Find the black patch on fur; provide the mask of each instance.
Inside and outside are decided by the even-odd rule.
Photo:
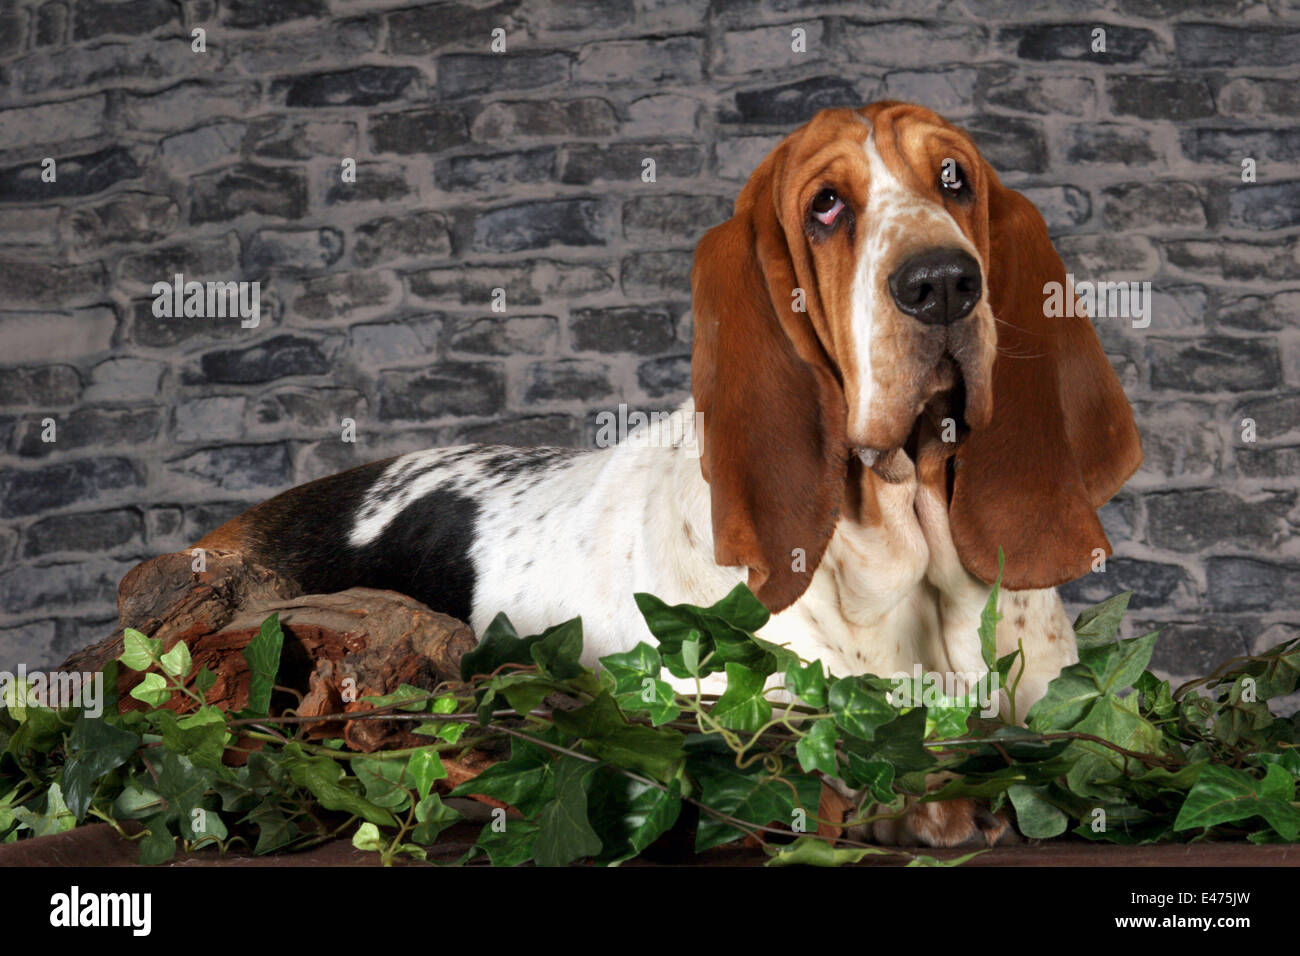
[[[473,499],[444,485],[415,500],[395,516],[378,537],[360,548],[348,541],[359,505],[394,459],[387,459],[314,481],[288,491],[254,508],[247,516],[252,556],[259,562],[297,581],[307,593],[329,593],[357,586],[395,590],[462,620],[468,620],[472,610],[475,576],[469,552],[475,540],[479,506]],[[407,485],[405,480],[392,486],[396,491]]]

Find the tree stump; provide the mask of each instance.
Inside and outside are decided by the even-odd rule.
[[[369,710],[373,707],[360,698],[391,693],[402,683],[430,690],[442,683],[459,680],[459,658],[476,644],[473,633],[465,624],[395,591],[355,588],[333,594],[304,595],[295,583],[232,552],[208,551],[204,570],[194,571],[188,551],[160,556],[131,569],[118,587],[119,627],[110,638],[70,655],[59,670],[98,671],[121,654],[123,629],[130,627],[161,640],[164,652],[184,639],[197,669],[206,666],[217,676],[205,699],[225,710],[238,710],[247,704],[250,673],[242,652],[270,614],[277,613],[285,637],[277,686],[289,689],[273,696],[273,714],[291,706],[301,718]],[[371,719],[321,722],[308,728],[309,738],[342,737],[350,748],[363,752],[428,743],[430,739],[412,735],[409,722]],[[144,706],[128,694],[143,674],[120,667],[117,686],[120,707],[127,709]],[[174,697],[169,706],[186,709],[187,701]]]

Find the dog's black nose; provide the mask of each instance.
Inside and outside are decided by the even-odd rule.
[[[954,323],[969,314],[980,298],[982,285],[980,267],[974,257],[959,249],[930,249],[911,257],[889,277],[890,292],[900,310],[925,324],[944,325]]]

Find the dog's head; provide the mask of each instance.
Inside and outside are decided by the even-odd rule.
[[[695,319],[692,389],[703,423],[702,467],[711,487],[715,557],[720,564],[748,566],[751,588],[775,611],[803,593],[833,531],[853,456],[886,475],[897,450],[914,444],[923,419],[950,431],[949,522],[962,564],[985,581],[996,575],[998,547],[1006,551],[1008,588],[1050,587],[1086,572],[1095,548],[1110,549],[1095,513],[1140,463],[1140,449],[1129,405],[1086,317],[1048,318],[1044,311],[1044,285],[1065,280],[1064,268],[1032,203],[1003,185],[966,134],[922,107],[882,102],[859,110],[826,110],[786,138],[760,165],[739,195],[732,219],[708,232],[697,248],[692,281]]]

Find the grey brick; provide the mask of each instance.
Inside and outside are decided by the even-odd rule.
[[[597,199],[568,199],[519,204],[481,213],[474,219],[471,243],[475,250],[497,252],[515,252],[559,246],[602,246],[610,236],[612,215],[608,207]]]
[[[1027,27],[1004,28],[999,34],[999,42],[1013,45],[1017,56],[1035,61],[1070,60],[1105,63],[1127,63],[1150,59],[1156,51],[1157,43],[1155,35],[1149,30],[1112,24],[1082,22],[1065,24],[1046,24]],[[1092,48],[1092,30],[1098,27],[1105,28],[1106,51],[1093,53]]]
[[[1232,67],[1242,64],[1249,64],[1253,67],[1281,67],[1300,63],[1300,30],[1289,30],[1263,24],[1246,27],[1227,26],[1198,23],[1181,23],[1173,26],[1178,61],[1183,65],[1195,67]]]
[[[1206,561],[1207,599],[1211,608],[1228,611],[1257,610],[1269,611],[1296,606],[1300,599],[1300,565],[1263,560],[1246,557],[1211,557]]]
[[[623,260],[621,266],[621,282],[624,293],[630,296],[684,296],[690,288],[690,274],[694,255],[689,252],[648,252],[631,255]]]
[[[344,156],[355,156],[358,144],[358,130],[355,122],[341,120],[303,119],[291,117],[276,116],[254,121],[250,126],[247,138],[247,147],[250,152],[261,157],[280,160],[311,160],[323,157],[337,157],[340,163]]]
[[[1176,565],[1113,556],[1106,561],[1106,571],[1093,573],[1061,587],[1060,592],[1065,601],[1078,604],[1092,605],[1126,590],[1134,591],[1129,606],[1134,610],[1175,606],[1180,598],[1195,593],[1195,587],[1189,574],[1182,568]]]
[[[487,48],[493,29],[504,28],[509,38],[516,23],[514,15],[519,0],[508,0],[482,7],[456,3],[420,6],[387,14],[389,51],[399,54],[422,55],[450,46],[472,45],[479,48]]]
[[[256,275],[268,269],[321,270],[333,265],[342,256],[344,241],[342,232],[330,226],[318,229],[300,230],[262,229],[254,233],[244,252],[244,269]]]
[[[156,317],[153,313],[154,299],[135,300],[132,304],[131,311],[132,318],[129,339],[136,344],[149,348],[169,349],[180,343],[190,344],[197,340],[210,339],[225,339],[248,334],[239,321],[215,319],[205,316]],[[263,301],[260,327],[265,328],[272,324],[267,318],[267,310]]]
[[[340,388],[309,389],[299,388],[281,388],[258,398],[248,411],[249,431],[254,434],[297,435],[301,436],[327,434],[341,436],[343,418],[351,418],[359,423],[366,421],[367,402],[364,396],[354,389]]]
[[[1300,474],[1300,446],[1264,447],[1246,445],[1237,449],[1235,456],[1239,475],[1249,478],[1280,479],[1292,479],[1296,474]]]
[[[558,340],[559,321],[556,317],[543,315],[490,315],[481,317],[457,319],[451,326],[448,341],[449,348],[455,351],[488,355],[543,354],[553,351]]]
[[[209,239],[197,239],[169,244],[126,255],[119,262],[119,274],[124,281],[150,287],[161,281],[172,282],[175,274],[180,273],[189,281],[225,280],[234,278],[240,264],[240,247],[236,233],[229,233],[223,236]]]
[[[1019,191],[1038,208],[1051,232],[1067,227],[1080,225],[1090,219],[1092,207],[1091,198],[1087,192],[1074,186],[1027,187]]]
[[[862,105],[863,99],[854,82],[839,76],[819,76],[771,87],[738,91],[734,95],[734,106],[721,110],[718,121],[727,124],[753,124],[790,126],[804,123],[822,109],[838,107],[856,107]]]
[[[1281,182],[1263,182],[1236,185],[1227,192],[1226,224],[1235,228],[1262,230],[1271,230],[1289,228],[1300,224],[1300,179]]]
[[[610,381],[610,367],[601,362],[571,358],[531,364],[526,370],[523,400],[527,404],[570,400],[589,401],[610,397],[616,392]]]
[[[26,469],[0,468],[0,515],[10,518],[42,514],[75,504],[92,501],[115,492],[140,488],[143,484],[141,475],[127,458],[105,457],[53,463],[35,468]]]
[[[267,3],[262,0],[222,0],[221,21],[226,26],[248,29],[275,25],[297,19],[322,17],[329,13],[323,0],[277,0],[273,3]]]
[[[54,266],[30,262],[0,261],[0,300],[8,307],[46,308],[99,299],[106,286],[106,274],[101,264],[97,262],[82,265]]]
[[[826,30],[824,21],[817,18],[786,23],[771,24],[745,29],[726,31],[721,38],[721,43],[714,46],[711,72],[715,75],[730,75],[796,68],[810,61],[814,62],[826,54],[825,38]],[[797,27],[805,31],[806,53],[797,53],[792,50],[792,30]]]
[[[702,169],[705,159],[705,151],[697,145],[653,143],[622,143],[607,146],[576,144],[566,146],[562,154],[560,180],[565,184],[585,185],[603,181],[619,181],[629,183],[641,183],[647,159],[653,159],[656,182],[694,177]]]
[[[6,363],[19,364],[81,359],[104,351],[111,346],[117,323],[115,314],[111,308],[95,307],[90,309],[59,312],[0,312],[0,355]]]
[[[56,516],[36,521],[24,531],[23,556],[29,558],[64,552],[113,552],[125,549],[137,550],[143,546],[143,515],[133,507],[113,510]]]
[[[1300,85],[1286,79],[1255,78],[1237,77],[1226,82],[1219,88],[1217,96],[1219,112],[1226,116],[1238,117],[1262,115],[1300,116]]]
[[[242,437],[244,411],[247,404],[246,397],[239,395],[214,395],[193,397],[177,403],[173,408],[170,429],[172,437],[176,442],[188,444],[236,439]]]
[[[636,197],[623,204],[623,231],[625,238],[634,243],[670,242],[691,244],[708,229],[728,219],[732,213],[733,200],[720,196],[680,195],[675,194]]]
[[[932,64],[955,63],[968,63],[985,55],[988,47],[988,32],[984,26],[949,18],[938,20],[859,21],[845,20],[840,25],[837,47],[840,57],[855,67],[878,64],[911,68],[917,66],[917,50],[926,50],[925,61]]]
[[[380,260],[391,261],[405,257],[416,258],[444,258],[450,254],[451,244],[446,217],[437,212],[421,211],[398,218],[385,218],[371,221],[356,228],[354,258],[360,266],[371,266]]]
[[[46,413],[26,417],[17,434],[15,449],[18,454],[27,457],[42,457],[101,444],[109,448],[136,447],[150,443],[158,433],[161,423],[161,413],[156,407],[117,409],[82,407],[63,415]],[[55,442],[42,441],[44,429],[42,422],[45,417],[53,418],[55,425]]]
[[[48,206],[41,208],[0,208],[0,236],[3,236],[5,244],[12,246],[56,246],[59,238],[59,220],[63,210],[57,206]]]
[[[102,0],[78,0],[74,6],[73,39],[79,41],[112,34],[138,35],[151,33],[164,27],[179,26],[179,6],[164,0],[126,0],[122,2],[106,2]]]
[[[341,273],[305,280],[292,299],[291,308],[294,314],[315,321],[350,320],[370,318],[388,311],[400,301],[401,295],[400,283],[392,272]]]
[[[1228,623],[1182,622],[1153,621],[1136,624],[1134,633],[1145,633],[1159,628],[1160,634],[1152,658],[1151,668],[1164,672],[1191,677],[1210,674],[1217,670],[1226,660],[1248,653],[1249,649],[1240,627]]]
[[[312,375],[327,373],[331,367],[317,340],[281,333],[249,347],[234,349],[217,349],[204,353],[200,358],[201,381],[232,384],[254,384],[296,375]]]
[[[1120,230],[1144,230],[1160,227],[1203,228],[1206,224],[1205,212],[1198,188],[1194,184],[1183,182],[1140,182],[1111,187],[1104,191],[1103,212],[1107,225]]]
[[[377,152],[391,152],[401,154],[434,153],[469,142],[469,132],[465,117],[459,108],[437,106],[404,112],[383,114],[370,119],[370,137],[372,149]]]
[[[330,206],[352,202],[388,202],[411,195],[412,191],[404,166],[385,163],[358,163],[356,170],[356,182],[343,182],[340,175],[341,167],[332,170],[330,175],[332,184],[325,196],[325,205]]]
[[[457,156],[438,160],[434,168],[434,180],[442,190],[474,189],[493,189],[519,184],[547,182],[555,177],[556,150],[553,146],[521,151]]]
[[[1102,235],[1078,235],[1062,236],[1055,240],[1055,245],[1069,270],[1079,278],[1124,280],[1135,281],[1147,278],[1156,270],[1160,259],[1150,240],[1140,236],[1127,235],[1121,236],[1111,233]]]
[[[274,73],[293,72],[318,64],[326,67],[353,63],[375,50],[378,39],[378,18],[359,17],[354,19],[326,22],[317,27],[298,26],[292,30],[262,31],[242,36],[230,36],[225,42],[231,65],[250,75],[263,76]]]
[[[34,47],[60,46],[64,43],[67,36],[69,13],[67,4],[52,0],[38,7],[34,26],[32,43]]]
[[[1046,149],[1043,131],[1038,121],[1008,117],[978,116],[966,121],[962,125],[972,137],[983,155],[998,170],[1004,173],[1008,171],[1041,172],[1046,169]]]
[[[1262,442],[1272,442],[1289,436],[1293,437],[1300,433],[1300,394],[1291,393],[1283,395],[1276,395],[1246,403],[1239,407],[1233,417],[1234,429],[1243,418],[1252,418],[1256,423],[1258,439]]]
[[[347,70],[301,75],[276,81],[271,88],[272,96],[282,97],[285,105],[291,107],[373,106],[401,99],[414,98],[423,92],[423,77],[415,67],[362,66]]]
[[[1191,343],[1172,339],[1153,340],[1149,345],[1152,388],[1194,392],[1217,391],[1243,391],[1276,388],[1281,385],[1280,363],[1276,345],[1268,340],[1219,337],[1208,337]]]
[[[1166,260],[1176,268],[1204,274],[1220,276],[1226,279],[1255,281],[1262,278],[1278,281],[1288,281],[1294,279],[1296,258],[1300,250],[1300,243],[1293,239],[1276,242],[1253,242],[1218,239],[1217,241],[1197,240],[1170,240],[1163,243]]]
[[[567,101],[496,101],[486,106],[474,119],[471,132],[474,142],[515,144],[519,137],[599,137],[612,135],[618,131],[619,120],[611,104],[604,99],[590,97]]]
[[[245,140],[248,128],[245,124],[227,121],[219,121],[163,138],[160,144],[161,165],[174,176],[186,176],[197,171],[219,165],[228,165],[233,157],[238,156]]]
[[[1120,75],[1109,77],[1105,83],[1114,113],[1149,119],[1185,120],[1202,118],[1215,115],[1214,99],[1207,80],[1198,77],[1179,74],[1175,75]]]
[[[54,648],[57,632],[57,625],[55,620],[42,620],[0,629],[0,657],[6,668],[12,672],[16,671],[18,663],[25,663],[29,670],[39,667],[49,667],[58,663],[62,656]]]
[[[474,363],[442,362],[423,369],[408,371],[386,371],[379,376],[379,419],[383,421],[436,419],[443,416],[494,415],[503,407],[505,394],[504,376],[497,365]]]
[[[72,57],[65,51],[54,50],[29,56],[14,64],[12,82],[26,94],[46,94],[54,90],[69,90],[105,83],[120,85],[148,84],[171,80],[197,72],[204,59],[191,51],[188,43],[172,40],[129,43],[107,43],[91,47],[80,47]]]
[[[302,218],[307,208],[307,188],[305,176],[297,169],[242,164],[231,168],[197,176],[192,180],[190,218],[192,223],[220,222],[235,219],[244,213],[255,212],[262,215],[290,219]]]
[[[72,404],[78,400],[82,389],[80,376],[74,367],[67,365],[49,365],[21,368],[0,368],[0,406],[8,407],[30,405],[48,408]]]
[[[569,322],[573,348],[578,351],[623,352],[650,355],[666,350],[675,344],[675,310],[667,307],[633,306],[618,306],[609,308],[574,310]]]
[[[1099,163],[1133,165],[1146,165],[1156,162],[1160,157],[1148,128],[1111,123],[1098,122],[1071,126],[1064,129],[1065,157],[1068,163]]]
[[[605,30],[627,26],[648,16],[652,8],[652,3],[642,0],[638,3],[633,0],[569,0],[562,4],[553,3],[548,0],[525,0],[518,11],[518,16],[536,29],[546,31],[588,31],[597,23]],[[502,4],[502,8],[513,9],[513,5]]]
[[[1167,550],[1185,552],[1215,547],[1227,542],[1240,549],[1271,551],[1291,536],[1286,516],[1296,505],[1296,493],[1269,492],[1248,500],[1219,489],[1185,490],[1163,494],[1147,494],[1144,499],[1148,517],[1146,536],[1150,544]]]
[[[975,97],[979,75],[974,69],[962,68],[950,68],[942,70],[903,70],[891,72],[886,75],[883,95],[887,98],[916,103],[949,116],[958,115],[968,112]]]
[[[180,213],[179,207],[169,196],[140,192],[125,192],[97,205],[69,210],[66,217],[66,230],[70,244],[75,248],[86,250],[115,243],[137,243],[154,242],[165,237],[177,227]]]
[[[128,149],[114,146],[91,153],[56,159],[57,180],[49,183],[41,181],[41,163],[30,162],[0,170],[0,201],[16,202],[29,201],[39,202],[59,198],[90,195],[101,192],[122,181],[133,179],[140,175],[140,170]]]
[[[157,398],[167,366],[163,363],[132,357],[113,357],[95,365],[91,372],[89,384],[82,397],[88,402],[139,402]]]
[[[690,35],[662,38],[601,41],[580,47],[573,72],[575,82],[602,84],[632,83],[662,85],[677,85],[698,82],[702,76],[703,40]]]
[[[0,151],[45,144],[59,144],[101,136],[108,130],[108,99],[103,93],[71,100],[34,106],[0,110]]]
[[[208,119],[245,117],[255,110],[260,100],[260,88],[254,84],[243,83],[213,84],[202,81],[186,81],[157,93],[141,93],[127,92],[122,97],[122,116],[130,127],[141,130],[171,133],[177,125],[177,117],[184,117],[187,123],[197,123]]]
[[[501,444],[528,447],[540,446],[577,447],[582,445],[581,429],[573,416],[553,414],[504,419],[490,424],[469,427],[461,430],[456,437],[456,443],[474,443]]]
[[[508,55],[492,54],[443,54],[437,60],[437,89],[443,97],[460,97],[509,90],[535,90],[557,84],[569,83],[571,54],[557,51],[512,51]]]
[[[348,331],[347,352],[361,369],[376,369],[415,363],[425,363],[436,354],[437,337],[442,323],[438,318],[354,325]]]
[[[653,359],[639,364],[637,368],[637,380],[640,387],[648,396],[659,398],[671,396],[683,399],[690,391],[690,370],[691,358],[688,354]]]
[[[1240,171],[1241,159],[1249,157],[1260,163],[1270,160],[1286,163],[1300,162],[1300,129],[1210,128],[1202,127],[1180,130],[1180,144],[1183,152],[1188,158],[1201,162],[1229,163]]]
[[[0,573],[0,605],[12,614],[48,611],[51,607],[66,610],[82,607],[112,608],[120,578],[133,566],[130,561],[96,560],[38,566],[20,566]]]
[[[1000,64],[986,66],[981,65],[978,86],[983,101],[989,105],[1021,112],[1052,115],[1082,116],[1088,114],[1096,100],[1096,84],[1088,77],[1056,73],[1037,75],[1026,71],[1023,67]]]
[[[411,294],[435,302],[442,302],[450,299],[464,305],[485,306],[490,303],[495,288],[505,289],[507,307],[512,308],[517,305],[536,306],[552,296],[570,299],[592,293],[603,292],[613,287],[615,281],[604,266],[566,263],[550,260],[527,260],[523,264],[473,267],[435,268],[407,273]]]
[[[1278,331],[1288,327],[1300,313],[1300,291],[1291,290],[1269,295],[1249,295],[1221,303],[1216,316],[1218,324],[1228,327],[1257,332]]]
[[[258,444],[254,445],[227,445],[199,450],[166,462],[167,471],[178,478],[188,478],[204,486],[229,492],[262,491],[285,488],[292,483],[293,475],[292,463],[287,447],[282,444]]]

